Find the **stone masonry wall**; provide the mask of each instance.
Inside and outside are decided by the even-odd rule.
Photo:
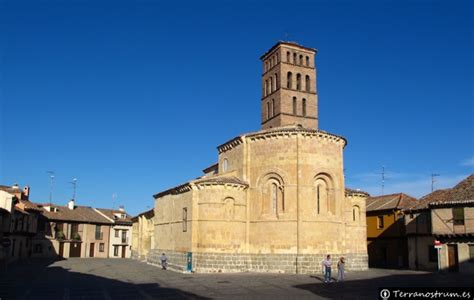
[[[325,256],[323,255],[309,255],[283,254],[236,254],[214,253],[206,253],[198,252],[193,254],[193,271],[200,273],[206,273],[221,272],[225,273],[238,272],[260,272],[297,274],[309,274],[320,273],[322,269],[321,262]],[[155,250],[150,253],[148,260],[150,264],[161,265],[160,259],[161,253],[165,252],[168,258],[168,264],[169,268],[179,271],[186,271],[186,253],[167,250]],[[367,270],[368,266],[368,259],[367,255],[359,254],[345,254],[346,262],[346,270],[351,271]],[[336,265],[340,255],[332,255],[333,263],[333,268],[336,269]]]

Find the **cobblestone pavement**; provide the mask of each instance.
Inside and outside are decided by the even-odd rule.
[[[14,264],[0,278],[0,299],[158,299],[313,299],[318,298],[377,299],[379,286],[473,286],[474,277],[457,274],[435,274],[411,271],[372,269],[366,272],[348,272],[344,283],[323,284],[321,274],[309,275],[294,275],[259,273],[209,274],[185,274],[162,270],[158,267],[127,259],[93,259],[79,258],[59,261],[36,260]]]

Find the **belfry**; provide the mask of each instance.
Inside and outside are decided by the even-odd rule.
[[[181,270],[192,270],[196,272],[240,272],[244,271],[298,273],[312,273],[320,271],[320,262],[327,254],[346,257],[346,268],[350,270],[367,270],[367,258],[365,208],[366,193],[345,188],[343,169],[343,150],[347,143],[343,137],[323,131],[318,128],[318,95],[316,81],[315,49],[304,47],[293,42],[281,41],[269,49],[261,58],[263,65],[261,109],[261,130],[235,137],[217,147],[218,153],[217,163],[205,169],[202,176],[183,184],[155,194],[154,222],[155,228],[154,233],[155,247],[148,256],[148,262],[158,263],[162,251],[168,255],[170,267]]]

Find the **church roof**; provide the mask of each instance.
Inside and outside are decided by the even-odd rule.
[[[344,148],[347,144],[347,141],[344,137],[326,132],[326,131],[318,129],[305,128],[301,126],[297,125],[291,125],[287,126],[283,126],[272,128],[267,129],[240,135],[222,144],[217,147],[219,153],[225,152],[242,143],[243,143],[243,138],[248,137],[252,137],[269,135],[278,134],[284,134],[301,133],[309,135],[315,135],[324,136],[332,139],[341,140],[344,142]]]
[[[354,190],[355,189],[345,188],[345,195],[348,196],[362,196],[369,197],[370,195],[370,194],[364,191],[362,191],[358,189]]]
[[[159,198],[169,194],[179,194],[191,190],[191,186],[194,185],[208,184],[209,185],[234,185],[247,187],[249,186],[247,182],[243,181],[238,178],[234,176],[213,176],[211,177],[204,177],[196,179],[174,187],[153,195],[154,199]]]

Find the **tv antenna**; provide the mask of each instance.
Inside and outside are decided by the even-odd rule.
[[[117,196],[116,192],[115,194],[114,192],[112,195],[112,209],[115,209],[115,203]]]
[[[73,185],[73,195],[72,200],[74,200],[75,202],[76,196],[76,190],[77,182],[77,178],[73,178],[72,181],[73,182],[69,182]]]
[[[55,172],[53,171],[49,171],[45,172],[48,173],[50,178],[50,187],[49,202],[50,206],[52,205],[53,197],[53,190],[54,186]]]
[[[385,177],[385,167],[386,166],[382,165],[382,174],[381,172],[382,178],[381,183],[382,193],[380,194],[384,195],[385,182],[386,178]]]
[[[441,174],[432,173],[431,176],[431,192],[435,191],[434,190],[434,183],[436,182],[435,177],[439,177],[440,175]]]

